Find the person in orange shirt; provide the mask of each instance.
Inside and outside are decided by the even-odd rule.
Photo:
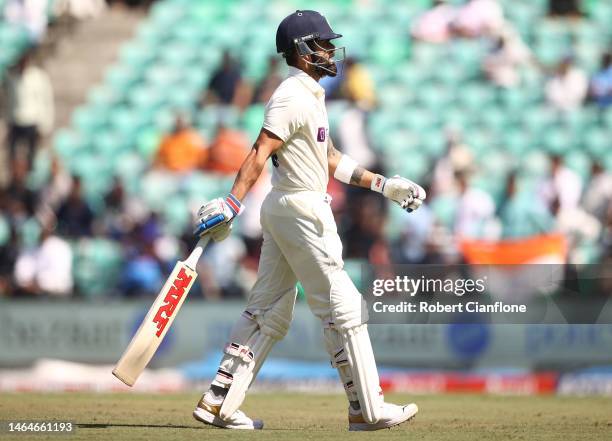
[[[207,159],[208,153],[205,142],[201,135],[189,125],[182,115],[177,115],[173,131],[165,136],[162,140],[155,161],[155,167],[164,168],[170,171],[179,173],[191,171],[198,168],[200,164],[205,163]]]
[[[245,134],[238,130],[229,128],[220,124],[217,128],[217,132],[215,138],[211,143],[208,153],[208,157],[201,162],[203,169],[224,174],[235,174],[240,168],[242,163],[249,153],[248,140]]]

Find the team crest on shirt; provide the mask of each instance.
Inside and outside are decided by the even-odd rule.
[[[320,127],[319,129],[318,127],[317,140],[319,142],[324,142],[326,139],[326,135],[327,129],[324,127]]]

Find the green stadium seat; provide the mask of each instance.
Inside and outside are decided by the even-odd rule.
[[[74,130],[61,129],[56,132],[54,139],[54,149],[61,159],[67,160],[78,152],[87,148],[88,142],[83,136]]]
[[[165,205],[178,191],[178,182],[174,176],[164,173],[153,172],[145,175],[141,181],[141,197],[152,210],[158,213],[163,212]]]
[[[110,295],[109,291],[115,286],[120,276],[123,260],[122,250],[116,242],[101,238],[80,240],[74,248],[75,253],[73,274],[77,291],[82,294],[85,298],[93,298]]]
[[[176,236],[180,236],[191,223],[191,216],[188,202],[186,198],[180,195],[174,195],[173,197],[169,198],[163,208],[162,214],[165,227],[166,227],[167,233]]]
[[[249,140],[254,141],[257,137],[260,131],[263,124],[264,112],[264,104],[252,104],[243,114],[241,120],[241,126],[246,132],[248,136]]]
[[[532,140],[530,136],[522,130],[518,129],[512,129],[504,133],[503,138],[501,143],[503,149],[517,158],[520,158],[528,152],[531,148]]]
[[[139,73],[130,68],[121,65],[117,65],[108,70],[105,77],[106,84],[119,96],[125,96],[130,89],[135,85],[139,78]]]
[[[159,131],[155,128],[147,128],[139,133],[137,141],[136,150],[139,155],[144,159],[148,161],[152,161],[158,150],[162,137]]]
[[[606,130],[602,128],[594,129],[583,134],[582,144],[584,145],[588,152],[597,158],[601,159],[605,156],[610,156],[610,142],[612,134],[610,130]]]

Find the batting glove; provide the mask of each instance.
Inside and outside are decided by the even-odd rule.
[[[405,178],[396,175],[388,179],[380,175],[376,175],[373,180],[371,186],[371,190],[381,193],[386,197],[398,204],[401,208],[409,212],[417,210],[426,198],[426,192],[421,186]]]
[[[242,205],[238,199],[230,193],[225,199],[221,198],[217,198],[203,205],[199,210],[197,214],[197,226],[193,234],[199,237],[209,233],[213,239],[217,242],[224,240],[230,234],[232,226],[232,222],[235,217],[242,213],[244,209]]]

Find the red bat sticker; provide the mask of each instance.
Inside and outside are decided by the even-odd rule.
[[[185,292],[185,288],[188,286],[192,279],[192,277],[187,275],[182,267],[164,299],[164,302],[157,312],[153,320],[153,322],[157,324],[157,329],[156,336],[159,337],[162,333],[173,314],[175,309]]]

